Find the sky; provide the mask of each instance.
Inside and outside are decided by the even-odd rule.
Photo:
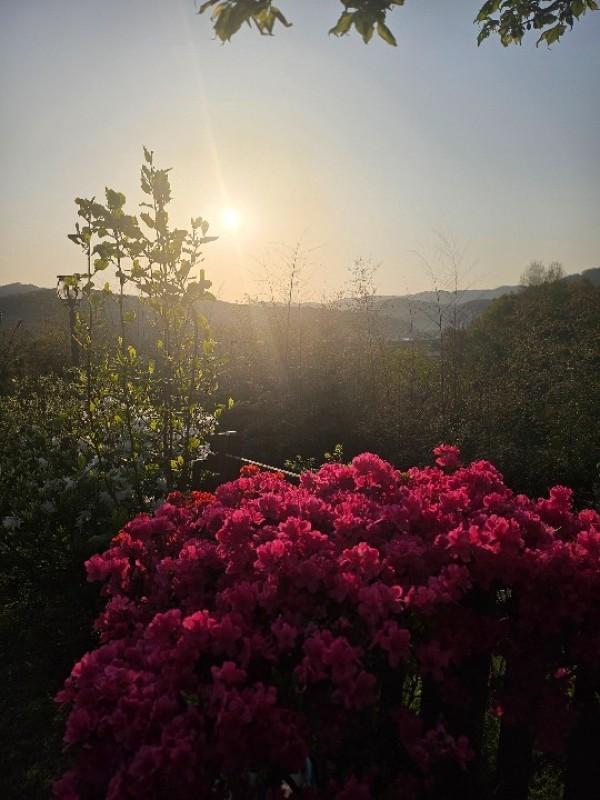
[[[85,270],[79,251],[67,238],[76,220],[75,196],[103,195],[105,185],[126,193],[132,214],[143,197],[138,186],[143,144],[154,151],[158,166],[172,166],[172,221],[185,227],[191,216],[204,216],[219,239],[206,247],[204,265],[219,298],[234,300],[262,293],[264,270],[280,271],[290,248],[299,243],[306,256],[305,300],[326,296],[344,284],[354,259],[370,259],[377,268],[378,292],[393,295],[424,290],[446,280],[450,258],[440,241],[450,242],[462,288],[481,288],[514,283],[531,260],[560,261],[569,274],[600,265],[600,13],[591,13],[556,45],[535,47],[535,36],[519,47],[503,48],[495,39],[476,46],[478,0],[410,0],[388,18],[399,44],[395,49],[375,39],[366,47],[355,34],[338,39],[327,35],[342,6],[335,0],[283,0],[278,4],[295,25],[267,38],[245,29],[224,46],[215,39],[207,17],[196,15],[193,0],[0,0],[0,237],[0,284],[18,281],[53,286],[56,274]],[[235,209],[240,225],[231,226],[225,209]]]

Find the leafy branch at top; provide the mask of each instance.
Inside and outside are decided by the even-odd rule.
[[[497,35],[503,45],[520,44],[527,31],[539,31],[538,43],[553,44],[588,11],[599,10],[599,0],[485,0],[474,22],[481,27],[478,37],[479,44],[492,34]],[[209,11],[216,37],[223,42],[228,41],[245,24],[255,28],[263,35],[272,35],[277,23],[289,28],[291,24],[279,8],[269,0],[205,0],[198,9],[199,15]],[[387,23],[387,16],[395,7],[404,5],[406,0],[339,0],[344,9],[329,33],[341,37],[354,29],[362,38],[365,43],[369,43],[375,33],[388,44],[396,46],[397,42]]]
[[[498,35],[503,45],[520,44],[527,31],[533,30],[539,32],[537,43],[544,42],[549,45],[556,43],[568,29],[572,29],[576,21],[588,12],[598,10],[600,6],[597,0],[486,0],[475,20],[481,27],[477,42],[480,43],[492,34]]]

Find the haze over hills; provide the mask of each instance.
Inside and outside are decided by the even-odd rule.
[[[42,288],[32,284],[25,284],[17,282],[15,283],[11,283],[0,287],[0,297],[4,297],[28,293],[28,292],[37,291]]]
[[[395,341],[412,338],[431,338],[439,328],[439,324],[464,326],[476,319],[494,300],[505,295],[522,291],[522,287],[517,285],[505,285],[489,289],[478,289],[428,291],[404,295],[376,295],[371,298],[370,307],[376,315],[379,332],[388,340]],[[43,288],[30,284],[13,283],[0,287],[0,319],[7,328],[19,322],[26,328],[39,332],[48,326],[65,326],[66,316],[54,289]],[[238,325],[250,324],[254,326],[267,325],[266,312],[270,303],[240,304],[218,300],[205,303],[203,310],[215,330],[220,332]],[[343,299],[326,306],[344,317],[352,314],[357,307],[356,300]],[[600,267],[586,270],[579,274],[568,275],[563,280],[585,279],[596,286],[600,286]],[[303,314],[309,318],[319,313],[323,306],[315,302],[300,303]],[[130,308],[135,309],[139,299],[129,295],[127,299]],[[298,313],[298,307],[294,306],[294,313]]]

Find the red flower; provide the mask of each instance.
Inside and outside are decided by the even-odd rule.
[[[460,467],[458,448],[441,444],[435,451],[437,467],[399,472],[372,453],[359,456],[350,465],[328,464],[316,473],[305,472],[298,487],[253,465],[244,467],[240,479],[222,485],[215,492],[172,493],[153,516],[140,515],[126,525],[106,552],[87,561],[88,579],[103,582],[107,603],[96,623],[101,642],[76,665],[56,700],[70,706],[65,739],[74,750],[74,768],[54,785],[59,800],[216,797],[282,796],[282,776],[303,776],[309,756],[319,785],[301,788],[300,798],[364,800],[391,792],[415,800],[445,787],[435,785],[446,761],[470,770],[471,748],[462,731],[442,724],[462,715],[417,716],[415,698],[426,688],[446,709],[471,703],[474,684],[469,673],[474,660],[493,663],[489,711],[528,728],[539,751],[559,752],[574,721],[573,678],[580,664],[595,669],[600,651],[600,515],[592,510],[573,512],[571,490],[555,486],[548,498],[535,501],[509,491],[496,469],[484,460]],[[511,681],[502,679],[508,664]]]
[[[261,470],[259,466],[254,464],[246,464],[240,468],[240,477],[246,478],[250,478],[254,477],[259,474]]]
[[[455,469],[460,466],[460,451],[458,447],[444,444],[440,444],[433,451],[436,457],[435,462],[438,466],[444,469]]]

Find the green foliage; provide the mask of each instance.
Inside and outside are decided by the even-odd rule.
[[[504,46],[521,43],[526,32],[532,29],[539,32],[538,43],[553,44],[588,11],[599,10],[598,0],[485,0],[475,20],[480,27],[478,44],[494,33]],[[288,28],[291,24],[279,9],[269,0],[208,0],[200,6],[198,13],[210,11],[215,34],[223,42],[228,41],[245,23],[256,28],[263,35],[272,35],[277,22]],[[405,0],[340,0],[344,9],[329,34],[344,36],[353,29],[359,34],[365,43],[369,43],[375,33],[389,45],[396,46],[397,42],[394,35],[387,25],[387,17],[395,7],[404,5]]]
[[[290,28],[290,24],[278,7],[268,0],[208,0],[200,6],[198,13],[202,14],[210,8],[215,32],[221,41],[228,41],[241,27],[245,23],[256,28],[262,35],[272,35],[276,22]]]
[[[475,21],[482,26],[478,38],[479,44],[492,34],[496,34],[504,46],[521,43],[527,31],[533,30],[539,33],[537,43],[545,42],[548,46],[557,42],[567,29],[572,29],[576,21],[588,11],[598,10],[599,6],[597,0],[486,0]]]
[[[564,277],[564,269],[560,263],[554,262],[547,267],[541,262],[533,260],[521,276],[520,284],[525,287],[539,286],[559,280]]]
[[[600,434],[597,423],[600,413],[600,354],[598,348],[600,333],[600,290],[585,281],[562,279],[534,284],[521,293],[500,298],[466,331],[454,336],[449,348],[452,375],[460,382],[461,390],[453,396],[452,423],[467,452],[497,461],[511,484],[526,492],[541,493],[553,482],[575,487],[579,502],[592,503],[597,463],[600,457]]]
[[[336,444],[331,452],[325,452],[324,457],[324,463],[344,463],[344,456],[343,445],[340,443]]]
[[[319,468],[316,457],[307,457],[297,453],[293,458],[286,459],[284,462],[284,466],[286,470],[299,473],[306,471],[313,471]]]
[[[369,43],[375,33],[388,44],[393,46],[397,45],[396,39],[386,24],[386,14],[395,6],[404,5],[405,0],[391,0],[391,2],[367,2],[359,0],[355,2],[347,2],[343,0],[345,9],[335,25],[329,32],[334,35],[341,36],[349,32],[353,26],[362,38],[365,44]]]
[[[125,208],[119,197],[96,208],[83,201],[78,243],[90,262],[90,280],[96,282],[93,247],[106,242],[107,265],[100,273],[111,278],[117,292],[84,291],[80,311],[81,371],[64,379],[9,380],[0,399],[0,550],[2,556],[0,634],[8,655],[0,660],[3,724],[0,736],[6,763],[7,797],[47,798],[47,782],[55,772],[60,750],[51,698],[75,656],[89,647],[85,632],[93,612],[93,599],[86,593],[81,566],[84,556],[102,545],[123,519],[169,487],[186,482],[185,462],[204,450],[206,431],[230,394],[237,397],[226,424],[245,435],[241,455],[277,465],[294,453],[303,453],[286,464],[293,469],[311,468],[324,460],[346,461],[364,449],[379,452],[400,467],[429,462],[431,448],[443,439],[459,442],[466,458],[489,458],[496,462],[513,488],[540,495],[554,482],[572,485],[581,504],[600,499],[600,441],[597,421],[600,416],[600,288],[584,279],[562,278],[558,265],[530,265],[523,278],[527,288],[493,302],[479,320],[463,329],[450,314],[434,339],[392,340],[377,307],[373,268],[366,262],[356,262],[341,300],[319,307],[300,305],[301,255],[294,251],[268,302],[237,306],[196,301],[206,287],[191,251],[194,231],[199,239],[209,236],[205,220],[194,219],[180,249],[181,233],[171,231],[152,190],[152,170],[146,160],[150,226],[138,218],[139,236],[126,236],[120,215],[109,224],[109,205]],[[532,797],[560,797],[556,764],[537,763]],[[230,357],[221,367],[219,348],[207,335],[199,316],[198,362],[194,362],[194,316],[189,311],[201,307]],[[184,443],[191,386],[201,433]],[[140,293],[139,301],[120,291],[117,268]],[[165,170],[155,192],[164,201],[171,195]],[[324,442],[344,442],[330,453],[323,456]],[[194,262],[181,279],[181,261]],[[162,434],[167,417],[170,432],[166,446]],[[156,219],[165,242],[157,245]],[[497,732],[487,725],[491,745]],[[114,249],[118,229],[121,254]]]
[[[96,549],[102,549],[119,524],[119,509],[103,488],[93,456],[81,438],[81,398],[76,384],[53,377],[12,379],[10,393],[0,398],[0,630],[0,746],[4,757],[0,786],[1,797],[43,800],[49,796],[49,783],[55,776],[61,752],[61,729],[53,699],[75,657],[92,646],[91,623],[97,607],[95,594],[86,584],[82,561]]]
[[[226,322],[216,323],[219,339],[234,343],[222,383],[237,400],[225,424],[244,433],[243,455],[277,465],[290,458],[290,468],[309,467],[322,462],[323,442],[343,442],[347,458],[366,450],[383,454],[400,468],[413,463],[426,463],[432,447],[444,439],[458,442],[467,457],[491,459],[504,471],[511,487],[537,495],[556,482],[574,486],[579,503],[597,502],[600,495],[598,419],[600,415],[600,363],[597,343],[600,336],[600,289],[581,279],[561,279],[557,265],[545,268],[542,283],[493,302],[480,319],[465,328],[454,322],[451,310],[436,338],[394,341],[375,299],[368,269],[359,264],[353,269],[352,283],[340,302],[325,306],[286,306],[277,295],[274,302],[238,307]]]
[[[76,200],[79,220],[69,238],[82,250],[86,271],[65,278],[63,282],[79,299],[74,331],[81,366],[44,376],[21,377],[20,363],[34,365],[13,327],[0,330],[0,637],[7,651],[0,654],[3,769],[0,785],[1,797],[43,798],[49,795],[48,782],[57,774],[60,747],[53,697],[75,657],[90,646],[90,629],[96,594],[88,594],[83,571],[83,560],[104,547],[130,516],[151,506],[171,488],[189,488],[193,460],[207,455],[207,437],[214,429],[222,407],[214,398],[220,366],[199,302],[211,298],[203,272],[201,247],[216,238],[207,235],[208,223],[199,216],[191,220],[189,231],[171,227],[167,208],[172,196],[167,169],[155,168],[151,151],[145,150],[141,186],[149,202],[141,219],[127,212],[125,195],[107,187],[103,204],[94,198]],[[137,291],[140,299],[134,304],[127,291]],[[99,292],[98,277],[106,284]]]
[[[331,452],[324,452],[322,458],[318,459],[312,456],[304,456],[300,454],[296,454],[293,458],[286,459],[284,462],[285,469],[298,473],[317,470],[322,464],[329,463],[344,463],[344,456],[343,445],[339,443],[334,446]]]
[[[0,438],[3,444],[0,455],[0,594],[6,597],[31,593],[66,568],[76,550],[83,556],[91,536],[112,531],[115,525],[110,522],[115,507],[98,480],[97,465],[89,448],[81,439],[81,399],[75,386],[54,376],[14,381],[11,394],[0,399]]]
[[[225,426],[243,431],[246,444],[243,454],[278,466],[288,458],[292,469],[320,464],[323,460],[323,442],[342,442],[349,457],[365,450],[383,453],[400,466],[428,460],[431,446],[440,440],[437,392],[439,363],[426,343],[386,341],[375,304],[372,266],[359,260],[351,270],[350,284],[340,300],[321,307],[299,305],[296,291],[291,305],[289,287],[300,282],[296,257],[288,263],[289,274],[280,278],[280,294],[275,287],[272,302],[238,307],[236,317],[218,333],[221,340],[235,342],[221,382],[236,399],[236,405],[228,415]]]
[[[30,326],[24,325],[22,319],[6,322],[0,318],[0,396],[12,392],[12,380],[19,377],[36,376],[44,374],[51,370],[58,374],[62,373],[65,365],[62,356],[67,346],[65,334],[58,326],[45,324],[43,331],[32,330]]]
[[[141,189],[148,198],[140,217],[125,212],[126,196],[107,187],[104,206],[93,198],[76,200],[83,222],[69,238],[82,248],[88,268],[82,290],[86,300],[80,316],[77,334],[85,364],[79,376],[85,399],[86,439],[103,468],[108,492],[120,492],[114,483],[124,470],[137,507],[144,508],[149,499],[173,488],[190,486],[192,462],[207,453],[206,436],[213,430],[220,407],[205,408],[206,402],[215,391],[218,365],[206,320],[198,309],[198,301],[211,297],[203,270],[197,271],[202,260],[201,247],[217,238],[207,235],[208,223],[200,217],[192,218],[189,231],[170,227],[168,207],[172,197],[168,169],[156,169],[152,152],[144,148],[144,162],[141,168]],[[106,304],[115,299],[108,283],[101,295],[93,292],[96,274],[110,269],[120,287],[116,299],[119,323],[117,340],[102,330]],[[137,291],[140,297],[139,317],[127,307],[126,289]],[[122,468],[118,475],[113,474],[115,458]]]

